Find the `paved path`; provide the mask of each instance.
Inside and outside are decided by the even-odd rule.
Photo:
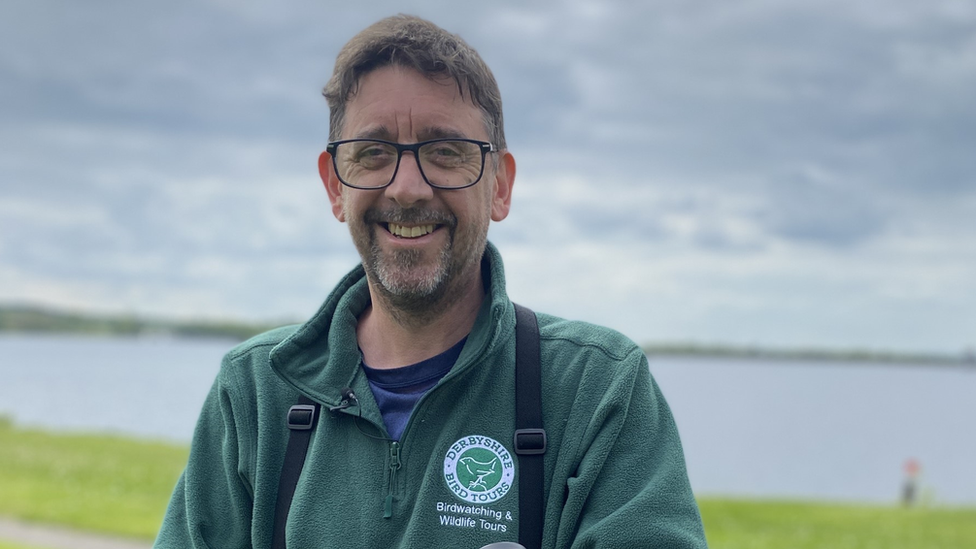
[[[152,544],[147,541],[134,540],[74,530],[58,526],[53,526],[27,522],[0,516],[0,540],[18,543],[34,547],[48,549],[149,549]]]

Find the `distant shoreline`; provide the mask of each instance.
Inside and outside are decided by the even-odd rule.
[[[284,321],[277,323],[250,323],[231,320],[212,320],[186,321],[145,318],[132,315],[98,315],[32,306],[7,305],[0,307],[0,333],[38,333],[101,336],[164,336],[182,338],[225,338],[240,341],[274,328],[298,322]],[[916,353],[859,349],[802,348],[776,348],[714,344],[664,342],[646,344],[641,347],[650,356],[680,356],[734,358],[757,360],[797,360],[902,364],[919,364],[970,367],[976,367],[976,356],[972,351],[956,354]]]
[[[670,356],[756,360],[780,360],[797,361],[870,363],[882,365],[926,365],[971,368],[976,368],[976,358],[965,353],[955,354],[917,353],[859,349],[799,348],[769,348],[749,346],[709,345],[692,343],[686,344],[645,344],[642,348],[649,357]]]
[[[131,315],[96,315],[30,306],[0,306],[0,333],[50,333],[101,336],[109,335],[126,336],[140,336],[155,335],[190,338],[222,337],[242,341],[268,330],[294,322],[271,323],[248,323],[230,320],[212,320],[186,321],[144,318]]]

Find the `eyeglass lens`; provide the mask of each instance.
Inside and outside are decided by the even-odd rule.
[[[484,156],[479,145],[465,141],[436,141],[420,146],[417,156],[422,173],[430,184],[439,187],[463,187],[473,184],[482,174]],[[376,188],[385,186],[392,182],[397,169],[397,148],[387,143],[375,141],[355,141],[336,145],[335,153],[337,173],[342,181],[352,186],[364,188]]]

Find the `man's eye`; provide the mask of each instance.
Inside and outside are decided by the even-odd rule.
[[[434,143],[422,149],[422,157],[427,163],[444,168],[455,168],[463,165],[469,161],[469,155],[461,143],[451,142],[443,142],[439,143]]]
[[[360,150],[357,156],[359,158],[374,158],[382,156],[387,156],[390,154],[389,151],[381,147],[374,146],[372,147],[368,147]]]
[[[394,162],[396,155],[395,151],[387,147],[380,145],[368,145],[356,151],[352,159],[357,163],[368,169],[374,169],[384,167]]]

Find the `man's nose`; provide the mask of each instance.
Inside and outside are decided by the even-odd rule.
[[[403,208],[408,208],[420,202],[432,199],[433,195],[433,188],[427,184],[420,170],[415,153],[406,150],[401,157],[399,167],[393,180],[389,186],[385,188],[385,193],[388,198],[395,201]]]

